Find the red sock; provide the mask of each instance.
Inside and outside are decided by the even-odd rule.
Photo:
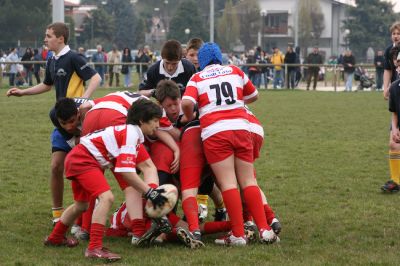
[[[102,242],[105,231],[105,226],[101,224],[97,223],[92,223],[90,233],[90,239],[88,249],[93,250],[93,249],[102,248]]]
[[[176,224],[181,220],[180,217],[175,214],[176,213],[170,212],[167,216],[173,228],[174,227],[175,227]]]
[[[135,236],[140,237],[145,233],[145,220],[143,219],[135,219],[131,220],[131,231]]]
[[[244,236],[244,231],[242,211],[242,205],[240,196],[239,192],[236,188],[234,189],[230,189],[222,192],[222,194],[227,211],[231,222],[232,232],[235,237],[240,237]]]
[[[193,232],[195,230],[199,230],[198,211],[198,207],[197,202],[195,197],[189,197],[182,202],[182,207],[188,223],[189,227],[189,231]]]
[[[275,215],[273,211],[269,205],[267,204],[264,205],[264,210],[268,225],[269,223],[269,226],[272,222],[272,221],[275,217]]]
[[[111,228],[107,228],[106,232],[106,236],[109,237],[127,237],[129,232],[127,230],[123,230]]]
[[[250,221],[254,220],[253,219],[250,213],[246,203],[244,201],[243,204],[243,218],[244,222]]]
[[[270,230],[270,228],[268,224],[267,223],[266,217],[264,211],[260,190],[258,186],[249,186],[243,189],[243,195],[247,206],[250,212],[253,217],[256,224],[259,230],[265,229]]]
[[[91,198],[89,202],[89,206],[87,210],[81,215],[82,219],[81,228],[87,232],[90,232],[91,223],[92,219],[92,215],[95,207],[96,199],[94,196],[93,198]]]
[[[231,225],[229,221],[219,221],[215,222],[206,222],[204,225],[203,234],[212,234],[222,232],[227,232],[231,230]]]
[[[65,225],[60,220],[55,226],[52,231],[48,238],[51,241],[55,243],[61,243],[64,238],[69,226]]]

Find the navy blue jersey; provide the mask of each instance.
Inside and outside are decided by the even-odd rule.
[[[394,65],[393,60],[390,55],[390,52],[393,47],[394,47],[392,43],[390,46],[389,46],[385,49],[384,58],[384,68],[385,70],[389,70],[392,72],[391,83],[395,81],[397,79],[397,75],[396,68]]]

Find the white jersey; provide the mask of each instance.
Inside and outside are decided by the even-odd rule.
[[[203,140],[219,132],[229,130],[245,130],[250,131],[249,127],[248,116],[244,106],[245,100],[256,96],[258,92],[245,73],[236,66],[209,65],[204,70],[193,75],[191,79],[187,85],[185,93],[182,99],[187,99],[198,105],[199,111],[200,124],[202,129],[201,135]]]
[[[138,126],[129,124],[127,125],[113,126],[100,130],[96,131],[85,136],[80,139],[80,144],[84,145],[103,168],[110,168],[115,167],[114,172],[136,172],[136,166],[137,150],[140,144],[145,140],[141,130]]]

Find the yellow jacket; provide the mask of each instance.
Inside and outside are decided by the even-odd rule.
[[[271,58],[271,63],[275,65],[279,65],[284,63],[284,55],[280,52],[276,53],[273,53],[272,57]],[[275,70],[281,70],[282,68],[282,66],[274,66]]]

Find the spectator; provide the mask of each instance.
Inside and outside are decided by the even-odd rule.
[[[306,61],[307,64],[313,64],[316,66],[309,66],[307,70],[307,90],[309,90],[311,82],[312,77],[313,79],[313,90],[316,90],[317,80],[318,82],[319,70],[320,70],[319,66],[315,65],[323,64],[323,60],[321,55],[319,53],[318,47],[313,47],[313,52],[308,55]]]
[[[83,47],[79,47],[78,49],[78,53],[83,56],[85,57],[85,49]]]
[[[292,89],[296,88],[295,87],[296,75],[296,67],[294,66],[288,66],[287,69],[288,73],[287,74],[288,79],[287,82],[287,88]],[[287,51],[285,55],[284,62],[286,64],[295,64],[296,62],[296,54],[292,46],[288,46]]]
[[[113,81],[114,74],[116,78],[116,87],[119,87],[119,81],[120,67],[119,63],[121,63],[121,54],[115,45],[112,50],[108,54],[108,62],[115,65],[110,65],[109,68],[109,85],[111,88]]]
[[[377,54],[374,59],[374,64],[376,69],[376,73],[375,77],[376,81],[376,89],[378,90],[382,90],[383,82],[384,64],[384,60],[383,51],[378,49]]]
[[[126,87],[132,86],[131,81],[131,66],[129,65],[123,65],[121,69],[121,72],[124,76],[124,87],[128,88]],[[132,63],[133,61],[131,54],[131,52],[129,48],[124,48],[122,56],[122,62],[125,63]]]
[[[26,80],[29,84],[29,86],[31,86],[33,85],[32,78],[33,68],[33,64],[31,63],[23,63],[23,68],[25,73],[26,79]],[[33,60],[33,54],[32,49],[28,47],[25,52],[21,59],[22,62],[28,62]]]
[[[282,65],[284,62],[284,55],[280,52],[279,48],[275,47],[273,49],[274,52],[271,58],[271,62],[274,66],[274,74],[273,87],[274,89],[281,88],[283,85],[283,72]]]
[[[355,59],[350,50],[347,50],[343,58],[343,63],[345,78],[345,91],[352,91],[352,84],[355,68]]]
[[[144,73],[146,73],[148,69],[148,64],[151,63],[151,58],[145,53],[143,48],[140,48],[138,51],[137,55],[135,57],[135,62],[137,63],[141,63],[136,65],[138,76],[139,74],[139,80],[142,81],[143,81],[144,77]],[[144,64],[145,62],[146,64]]]
[[[302,78],[301,70],[300,63],[301,65],[300,52],[300,48],[298,45],[295,49],[296,55],[296,59],[295,63],[300,65],[295,67],[296,71],[296,74],[295,87],[297,87],[299,83]]]
[[[266,89],[268,89],[268,85],[270,78],[271,80],[270,73],[270,67],[266,66],[262,66],[264,67],[261,67],[261,73],[263,77],[264,87]],[[268,54],[264,51],[262,51],[261,55],[261,59],[260,64],[270,64],[270,58]]]
[[[33,72],[37,82],[37,84],[41,84],[40,73],[41,64],[35,63],[33,67]],[[34,55],[33,60],[36,61],[42,61],[42,58],[37,48],[35,48],[34,51]]]
[[[15,78],[18,71],[17,70],[17,64],[10,64],[9,73],[9,84],[10,86],[14,86],[15,84]],[[12,48],[10,53],[7,57],[6,62],[18,62],[19,60],[17,53],[17,48]]]
[[[251,66],[248,66],[248,76],[252,83],[259,89],[260,85],[261,77],[261,71],[259,67],[253,65],[249,65]],[[259,61],[254,50],[249,50],[249,51],[248,55],[246,64],[258,64]]]
[[[103,53],[101,45],[97,45],[96,48],[97,48],[97,52],[93,54],[92,58],[92,62],[95,63],[104,63],[106,62],[104,53]],[[99,85],[103,86],[104,84],[105,65],[99,64],[95,64],[95,66],[94,66],[96,71],[100,76],[102,79],[101,84]]]

